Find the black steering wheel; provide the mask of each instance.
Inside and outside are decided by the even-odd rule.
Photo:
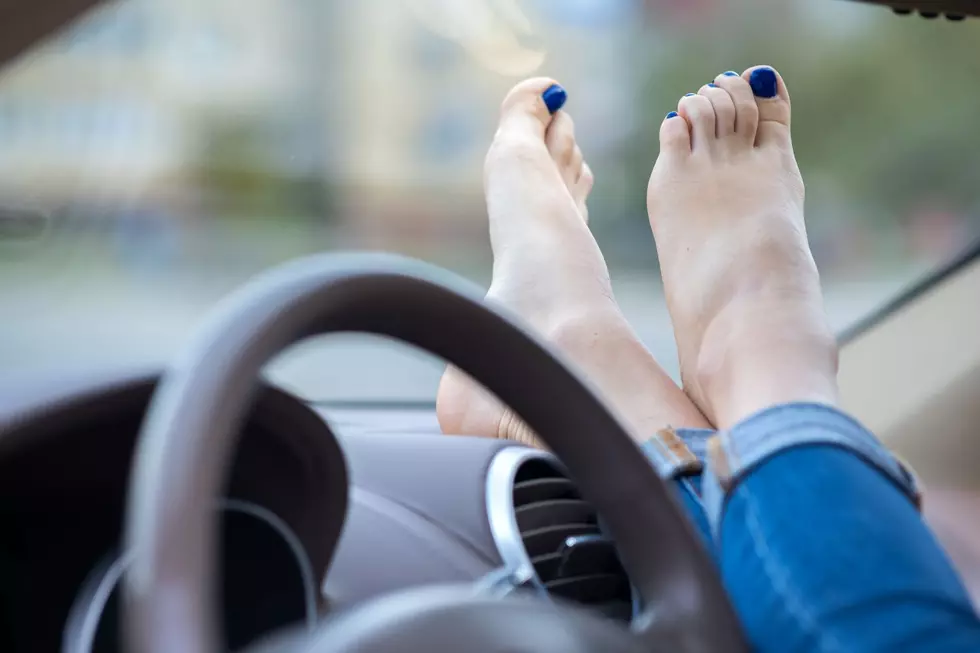
[[[517,596],[496,600],[469,587],[420,588],[381,598],[324,623],[315,634],[278,640],[274,649],[294,653],[365,653],[466,650],[470,653],[529,651],[544,653],[664,651],[675,653],[739,653],[748,649],[712,562],[672,495],[619,422],[600,400],[547,348],[483,302],[477,290],[439,268],[408,259],[383,255],[316,256],[283,266],[248,284],[219,306],[159,384],[140,434],[131,482],[126,519],[126,544],[134,557],[124,584],[123,619],[127,649],[141,653],[214,653],[223,650],[213,597],[217,524],[210,508],[224,485],[240,426],[253,399],[262,366],[286,348],[312,335],[336,332],[364,332],[397,338],[446,359],[486,386],[526,421],[564,463],[586,498],[593,502],[616,543],[625,568],[642,601],[642,610],[629,629],[576,608]]]

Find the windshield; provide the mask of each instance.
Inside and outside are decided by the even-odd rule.
[[[807,186],[807,224],[833,325],[841,330],[876,308],[913,280],[956,254],[980,229],[980,90],[980,23],[901,17],[873,5],[826,0],[137,0],[107,5],[6,67],[0,78],[0,200],[5,228],[0,243],[0,368],[6,372],[167,361],[219,297],[270,265],[314,252],[360,249],[395,251],[434,262],[487,286],[491,258],[481,182],[482,159],[493,132],[500,99],[515,80],[538,74],[555,77],[567,88],[578,137],[597,179],[589,204],[590,223],[611,269],[618,300],[644,341],[670,372],[676,375],[676,356],[644,204],[646,181],[658,151],[657,131],[666,110],[720,72],[766,62],[780,69],[793,91],[794,143]],[[343,336],[313,341],[285,355],[269,373],[311,400],[433,399],[442,363],[378,338]]]

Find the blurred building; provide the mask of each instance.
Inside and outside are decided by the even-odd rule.
[[[265,116],[274,112],[276,103],[287,105],[301,83],[293,55],[296,13],[276,0],[133,0],[105,5],[5,69],[0,77],[0,187],[28,200],[97,202],[132,201],[146,195],[166,194],[180,184],[188,161],[194,158],[203,127],[222,116]]]
[[[557,77],[568,89],[582,147],[596,166],[630,132],[634,79],[643,68],[630,58],[644,6],[637,0],[130,0],[108,4],[0,73],[0,193],[48,203],[131,203],[197,201],[193,194],[219,181],[252,185],[256,173],[317,178],[328,186],[335,200],[330,216],[354,231],[357,243],[384,245],[407,238],[445,242],[456,230],[464,240],[486,232],[481,182],[482,159],[494,131],[499,104],[507,89],[520,78],[537,74]],[[198,167],[217,147],[222,169],[201,183]]]

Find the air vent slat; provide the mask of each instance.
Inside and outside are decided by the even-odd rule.
[[[617,600],[598,604],[591,606],[599,613],[611,619],[629,622],[633,615],[633,606],[631,601],[621,600]]]
[[[587,604],[602,603],[620,599],[630,590],[623,574],[592,574],[590,575],[559,579],[545,583],[546,589],[553,594],[569,600]]]
[[[546,583],[559,578],[559,574],[565,577],[575,576],[592,573],[609,573],[624,574],[620,561],[613,545],[610,543],[593,547],[588,552],[572,557],[568,557],[561,551],[533,557],[531,561],[540,579]]]
[[[548,582],[557,578],[558,573],[562,560],[562,555],[559,553],[550,553],[544,555],[536,556],[531,559],[532,564],[542,582]]]
[[[558,574],[563,577],[595,573],[608,573],[625,574],[615,548],[611,542],[604,542],[584,548],[580,547],[573,552],[560,554],[564,561],[559,567]]]
[[[521,531],[538,529],[558,524],[592,524],[596,522],[596,516],[594,508],[587,502],[577,499],[560,499],[525,505],[515,510],[518,525]]]
[[[580,498],[572,481],[566,478],[542,478],[516,483],[513,490],[514,503],[517,508],[532,503],[557,499],[576,499]]]
[[[522,533],[524,546],[531,557],[557,552],[568,536],[598,534],[598,525],[578,524],[562,524],[560,525],[529,531]]]
[[[632,615],[632,600],[630,583],[622,567],[613,543],[600,532],[596,511],[590,502],[584,500],[573,482],[551,454],[524,449],[506,448],[497,454],[488,473],[488,512],[491,528],[505,564],[510,568],[532,566],[535,576],[553,597],[585,605],[602,615],[621,621],[629,621]]]

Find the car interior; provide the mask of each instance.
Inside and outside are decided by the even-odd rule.
[[[696,651],[726,653],[749,650],[713,565],[671,495],[617,420],[555,352],[483,302],[478,288],[435,266],[395,255],[308,256],[267,271],[216,307],[175,359],[163,368],[94,369],[85,374],[1,381],[0,397],[0,651],[78,653],[123,651],[402,652],[429,650],[504,651]],[[970,518],[980,514],[980,301],[980,242],[841,335],[840,381],[843,405],[907,461],[923,483],[925,515],[980,604],[980,533]],[[313,335],[366,332],[406,342],[460,367],[516,410],[551,448],[543,451],[500,440],[440,436],[432,405],[377,401],[348,406],[306,401],[264,379],[261,371],[274,356]],[[0,62],[7,61],[97,4],[89,0],[40,0],[0,4]],[[878,3],[914,19],[980,17],[980,5],[965,0],[893,1]]]

